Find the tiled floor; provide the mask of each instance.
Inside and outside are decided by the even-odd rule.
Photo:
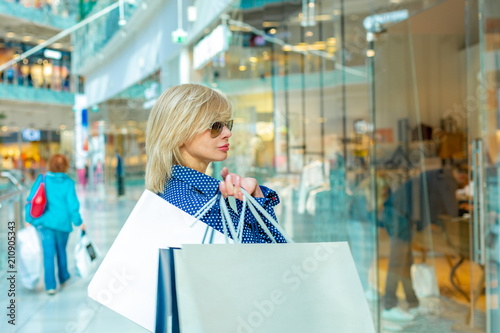
[[[142,328],[92,300],[87,295],[87,287],[92,277],[84,279],[77,277],[74,273],[73,251],[79,234],[77,230],[70,234],[70,238],[67,249],[69,270],[72,275],[66,286],[54,296],[47,295],[44,290],[43,281],[40,281],[34,292],[23,288],[18,280],[17,287],[17,319],[15,328],[7,324],[3,318],[0,322],[0,332],[41,333],[51,333],[62,332],[66,333],[101,332],[148,332]],[[87,234],[102,253],[106,253],[129,214],[142,191],[140,187],[129,189],[126,197],[119,200],[112,194],[106,196],[103,189],[89,193],[80,189],[79,194],[82,216],[87,226]],[[7,281],[3,275],[0,283],[1,299],[5,299],[7,287]],[[2,312],[2,318],[6,315]]]
[[[45,293],[42,280],[34,291],[29,291],[21,286],[19,281],[17,287],[17,322],[15,327],[7,325],[5,318],[0,321],[0,332],[45,333],[51,333],[62,332],[66,333],[137,332],[147,332],[144,329],[90,299],[87,295],[87,287],[91,278],[82,279],[75,276],[74,269],[73,250],[79,233],[73,232],[70,237],[68,248],[69,265],[72,276],[67,285],[54,296],[49,296]],[[140,195],[143,187],[138,186],[133,188],[127,187],[127,197],[117,200],[112,190],[107,196],[102,189],[91,192],[80,190],[79,195],[82,204],[81,211],[87,225],[88,235],[102,253],[106,253],[129,214]],[[403,328],[382,322],[381,332],[391,332],[397,329],[401,332],[416,333],[481,332],[462,326],[468,308],[457,295],[450,292],[451,288],[446,289],[448,267],[444,263],[437,265],[437,273],[442,295],[441,299],[427,300],[427,305],[438,310],[434,314],[419,318],[412,325]],[[7,284],[5,276],[1,275],[0,286],[1,300],[5,299]],[[379,262],[379,281],[384,281],[384,271],[387,264],[382,258]],[[468,273],[468,266],[464,266],[460,274],[462,283],[467,284],[467,279],[462,275]],[[375,318],[378,310],[376,302],[372,302],[371,306]],[[484,312],[478,311],[477,321],[484,321]],[[383,290],[382,284],[379,289]]]

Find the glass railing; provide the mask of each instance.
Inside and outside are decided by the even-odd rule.
[[[129,0],[124,2],[123,7],[123,16],[124,22],[120,22],[120,9],[117,7],[106,14],[96,19],[75,32],[72,38],[75,51],[72,54],[72,60],[76,67],[77,72],[86,66],[90,63],[95,62],[95,58],[122,27],[119,23],[123,24],[131,18],[142,1],[143,0]],[[104,0],[98,2],[87,16],[89,17],[116,2],[113,0]]]
[[[27,21],[64,30],[74,25],[76,21],[76,15],[77,1],[71,1],[23,0],[0,0],[0,12],[4,15],[15,17]]]
[[[240,5],[241,9],[250,9],[254,8],[263,7],[266,5],[274,3],[278,3],[292,1],[290,0],[241,0]]]
[[[49,89],[36,88],[28,86],[23,86],[11,84],[0,84],[0,100],[7,100],[53,104],[59,104],[72,106],[74,103],[74,94],[70,92],[49,90]]]
[[[260,78],[244,79],[218,80],[214,82],[204,82],[204,84],[218,89],[230,95],[245,92],[252,91],[252,93],[260,92],[269,90],[272,85],[276,91],[281,92],[285,90],[285,78],[287,81],[287,89],[292,90],[299,90],[302,86],[302,82],[304,79],[304,74],[290,74],[286,76],[280,76]],[[342,81],[342,72],[339,70],[329,71],[322,73],[310,73],[306,75],[308,82],[311,82],[309,89],[317,89],[320,85],[319,75],[324,75],[323,87],[339,87],[343,84],[348,85],[353,85],[360,84],[366,81],[366,67],[355,67],[350,69],[345,74],[345,81]]]
[[[20,173],[14,170],[15,171],[0,171],[0,236],[2,240],[0,250],[0,271],[4,273],[7,272],[8,256],[8,232],[15,228],[16,231],[20,229],[24,221],[24,208],[25,200],[29,188],[28,184],[24,183]]]

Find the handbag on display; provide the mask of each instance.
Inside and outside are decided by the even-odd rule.
[[[35,218],[39,218],[44,213],[46,206],[47,202],[45,188],[45,174],[44,176],[43,174],[38,177],[42,176],[42,179],[34,195],[30,201],[31,206],[30,211],[30,213],[31,217]]]
[[[95,269],[97,264],[97,260],[100,256],[98,249],[95,246],[90,240],[86,234],[86,232],[82,230],[80,238],[75,247],[74,253],[75,261],[76,275],[85,278],[89,276],[91,272]]]
[[[294,243],[278,228],[288,242],[284,244],[183,244],[180,249],[159,249],[158,292],[157,301],[156,332],[188,333],[253,332],[314,332],[318,333],[341,332],[356,332],[371,333],[375,331],[370,311],[348,244],[344,242],[316,243]],[[279,227],[276,221],[270,220],[266,211],[245,193],[242,213],[245,207],[245,198],[251,212],[267,234],[269,229],[259,221],[261,213],[275,227]],[[240,228],[234,229],[221,199],[224,234],[230,233],[236,243],[241,243]]]
[[[434,297],[439,297],[440,293],[435,270],[434,266],[429,265],[425,263],[419,263],[417,264],[412,264],[411,269],[411,275],[413,287],[416,295],[419,299],[423,298]]]

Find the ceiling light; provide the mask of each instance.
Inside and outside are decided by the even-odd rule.
[[[269,30],[270,35],[271,34],[275,34],[276,33],[276,29],[273,28]]]
[[[7,34],[6,32],[6,37],[11,38],[12,38],[16,35],[12,32],[8,32]]]
[[[62,46],[62,44],[60,43],[56,43],[52,44],[52,47],[55,48],[61,48]]]
[[[266,21],[262,23],[262,26],[265,27],[275,27],[280,25],[280,22],[278,21]]]
[[[27,42],[31,41],[32,37],[30,36],[25,36],[21,39],[26,42]]]
[[[187,11],[188,21],[191,22],[195,22],[197,18],[197,14],[196,7],[194,6],[188,6]]]
[[[367,57],[374,57],[375,55],[375,51],[372,49],[368,49],[366,53]]]
[[[258,58],[254,57],[250,57],[249,60],[250,62],[255,63],[258,61]]]
[[[240,71],[245,71],[246,70],[246,66],[244,65],[240,65],[239,68]]]
[[[43,39],[39,39],[38,42],[40,44],[44,43],[46,41]]]

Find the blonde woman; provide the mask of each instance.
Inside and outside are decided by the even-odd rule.
[[[185,84],[169,88],[160,97],[152,110],[147,124],[146,139],[147,164],[146,169],[146,188],[157,194],[170,203],[191,215],[195,215],[210,199],[220,193],[227,200],[228,196],[235,196],[238,211],[234,211],[227,205],[236,228],[241,211],[243,195],[240,188],[243,188],[255,198],[260,205],[276,219],[273,207],[279,203],[278,195],[271,189],[258,185],[256,179],[242,177],[230,172],[225,167],[221,172],[222,182],[205,174],[210,162],[225,161],[230,147],[229,140],[233,123],[231,104],[224,95],[210,88],[196,84]],[[254,217],[248,211],[245,215],[245,224],[243,234],[243,243],[264,243],[272,241],[260,227]],[[218,201],[201,221],[223,233],[223,228]],[[277,242],[285,242],[285,238],[271,225],[267,225]]]

